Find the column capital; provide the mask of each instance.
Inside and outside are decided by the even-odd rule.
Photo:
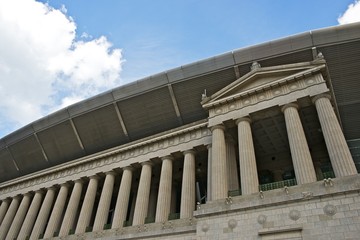
[[[197,152],[193,149],[190,149],[183,151],[183,155],[186,155],[187,153],[191,153],[195,155],[196,153]]]
[[[106,177],[107,175],[111,175],[116,176],[116,172],[112,170],[111,170],[107,172],[105,172]]]
[[[71,185],[67,182],[63,183],[62,184],[61,182],[60,187],[68,187]]]
[[[35,190],[34,193],[36,194],[37,193],[44,194],[44,189],[37,189],[39,190]]]
[[[212,132],[214,131],[212,130],[219,129],[225,130],[225,126],[221,124],[213,126],[210,128],[211,133]]]
[[[34,194],[32,192],[28,192],[22,195],[25,196],[23,197],[28,196],[30,197]]]
[[[150,161],[147,161],[139,163],[143,166],[145,165],[154,166],[154,163]]]
[[[235,122],[237,126],[240,122],[246,121],[250,123],[252,122],[251,118],[249,116],[238,118]]]
[[[21,199],[21,195],[17,195],[13,197],[13,199],[20,200]]]
[[[211,149],[212,148],[212,144],[210,143],[206,145],[206,147],[207,149]]]
[[[51,190],[55,191],[59,188],[55,185],[49,187],[45,190]]]
[[[93,175],[88,177],[90,178],[88,179],[96,179],[97,180],[101,178],[97,175]]]
[[[125,166],[127,167],[123,167],[122,170],[125,171],[123,170],[128,170],[132,172],[133,170],[134,172],[134,167],[130,166]]]
[[[331,95],[328,93],[322,93],[324,94],[319,94],[313,97],[311,98],[313,99],[311,99],[314,104],[318,99],[324,98],[328,98],[327,99],[331,100]]]
[[[287,108],[292,107],[298,109],[299,109],[299,105],[296,103],[290,103],[286,104],[282,106],[281,107],[281,111],[284,112]]]
[[[11,199],[9,196],[8,198],[6,198],[0,201],[5,202],[6,202],[10,203]]]
[[[78,179],[74,180],[74,183],[84,183],[84,180],[82,179]]]
[[[162,161],[167,160],[172,160],[170,161],[174,160],[174,157],[170,155],[165,156],[161,157],[161,159]]]

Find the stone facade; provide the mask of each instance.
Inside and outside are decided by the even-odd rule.
[[[258,63],[254,63],[251,71],[209,97],[204,97],[201,104],[209,113],[209,118],[205,121],[196,122],[164,133],[101,152],[49,169],[13,180],[0,185],[0,240],[11,239],[214,239],[360,239],[360,179],[332,103],[332,94],[326,69],[326,63],[322,58],[309,62],[262,68]],[[303,120],[302,109],[312,109],[312,121],[319,125],[319,129],[306,129],[313,124]],[[265,126],[260,134],[254,126]],[[324,167],[328,167],[333,171],[325,172]]]
[[[359,175],[355,175],[338,179],[334,179],[329,183],[323,181],[286,188],[269,191],[262,194],[258,193],[246,196],[233,197],[230,203],[223,200],[210,203],[203,206],[194,213],[197,220],[197,226],[196,239],[305,239],[309,240],[328,239],[359,239],[360,227],[360,179]]]

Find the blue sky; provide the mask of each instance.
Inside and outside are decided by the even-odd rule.
[[[164,70],[243,47],[310,30],[336,25],[338,17],[345,12],[352,0],[320,0],[290,1],[286,0],[268,1],[236,1],[232,0],[214,1],[189,0],[173,1],[139,1],[133,0],[111,1],[102,1],[100,5],[99,1],[76,1],[48,0],[49,5],[58,8],[65,4],[68,15],[73,17],[78,27],[78,33],[86,32],[94,37],[105,35],[114,46],[122,49],[126,62],[123,66],[122,77],[126,82]]]
[[[0,95],[3,99],[0,103],[0,138],[21,127],[43,116],[74,103],[104,91],[156,73],[236,49],[311,30],[360,20],[360,5],[358,0],[315,0],[291,1],[287,0],[267,1],[237,1],[233,0],[213,1],[188,0],[176,1],[165,1],[107,0],[103,1],[75,0],[50,0],[38,2],[34,0],[2,0],[0,4],[0,71]]]

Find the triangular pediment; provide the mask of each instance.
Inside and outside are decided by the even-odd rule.
[[[293,79],[306,76],[315,72],[323,71],[325,68],[325,61],[317,61],[315,62],[310,62],[284,65],[268,67],[262,67],[258,66],[248,73],[222,89],[212,95],[212,96],[204,98],[202,102],[203,107],[208,107],[212,105],[216,105],[229,99],[234,99],[242,95],[246,95],[252,92],[258,91],[269,88],[275,84],[280,84],[289,80],[289,79]]]

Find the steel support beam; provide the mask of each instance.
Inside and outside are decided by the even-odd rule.
[[[178,121],[182,126],[183,124],[183,122],[179,109],[175,96],[173,89],[171,85],[172,84],[168,84],[168,87],[169,91],[172,101],[174,109],[178,119]]]
[[[72,119],[70,117],[69,120],[75,135],[79,144],[79,145],[84,152],[85,152],[85,149],[82,142],[77,130],[74,124]]]
[[[241,77],[239,69],[237,65],[235,67],[234,65],[234,70],[236,78],[237,79],[239,79]]]
[[[118,105],[115,103],[113,103],[113,105],[116,111],[118,119],[121,125],[122,129],[124,133],[130,142],[130,137],[128,133],[127,129],[125,125],[125,123],[123,119],[119,108],[118,109]]]
[[[11,157],[16,169],[18,170],[16,171],[20,171],[20,170],[16,162],[14,157],[13,156],[13,155],[8,147],[6,147],[7,150]]]
[[[44,149],[38,137],[36,132],[34,132],[34,136],[38,144],[39,145],[43,155],[46,161],[48,162],[48,158],[45,151],[44,150]]]

